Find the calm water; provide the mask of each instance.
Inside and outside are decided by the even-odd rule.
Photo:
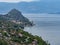
[[[36,25],[32,27],[25,27],[25,29],[23,30],[30,32],[28,33],[33,33],[31,34],[36,35],[41,36],[46,42],[48,39],[48,43],[49,41],[51,45],[60,45],[60,15],[56,14],[24,14],[24,16],[25,16],[35,23]]]

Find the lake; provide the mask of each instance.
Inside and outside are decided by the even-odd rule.
[[[25,27],[25,29],[24,30],[34,35],[36,35],[40,36],[46,41],[47,41],[52,45],[60,45],[60,15],[58,14],[25,14],[23,15],[29,19],[29,20],[33,21],[35,25],[32,27]]]

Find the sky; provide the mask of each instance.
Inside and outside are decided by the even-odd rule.
[[[40,1],[38,0],[0,0],[0,2],[24,2],[22,1],[27,2],[36,1]]]
[[[50,1],[48,2],[52,1],[50,2],[55,1],[59,1],[60,3],[60,0],[0,0],[0,2],[7,2],[12,3],[23,2],[27,2],[38,1],[46,1],[44,2]]]

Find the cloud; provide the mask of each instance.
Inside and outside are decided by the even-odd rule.
[[[0,0],[0,2],[24,2],[22,1],[28,2],[35,1],[39,1],[37,0]]]

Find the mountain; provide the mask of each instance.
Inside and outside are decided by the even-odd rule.
[[[7,3],[1,2],[0,5],[0,13],[6,13],[12,9],[15,8],[22,12],[23,13],[54,13],[58,12],[56,13],[60,12],[60,5],[59,7],[60,1],[46,1],[42,0],[44,1],[41,1],[37,2],[39,1],[35,2],[25,2],[13,3]]]
[[[12,9],[12,10],[8,12],[8,13],[4,15],[0,15],[0,45],[50,45],[48,42],[44,41],[41,37],[37,36],[33,36],[33,35],[23,30],[25,24],[26,25],[31,25],[32,24],[27,18],[23,16],[21,12],[16,9]]]
[[[8,11],[8,15],[7,13],[6,16],[12,19],[24,22],[28,22],[29,20],[25,17],[23,16],[21,12],[15,9],[12,9],[9,13]]]
[[[30,19],[28,19],[22,15],[22,13],[16,9],[12,9],[12,10],[8,12],[8,13],[4,15],[0,15],[0,20],[5,20],[13,22],[17,24],[29,25],[33,25],[32,24],[29,20]]]

